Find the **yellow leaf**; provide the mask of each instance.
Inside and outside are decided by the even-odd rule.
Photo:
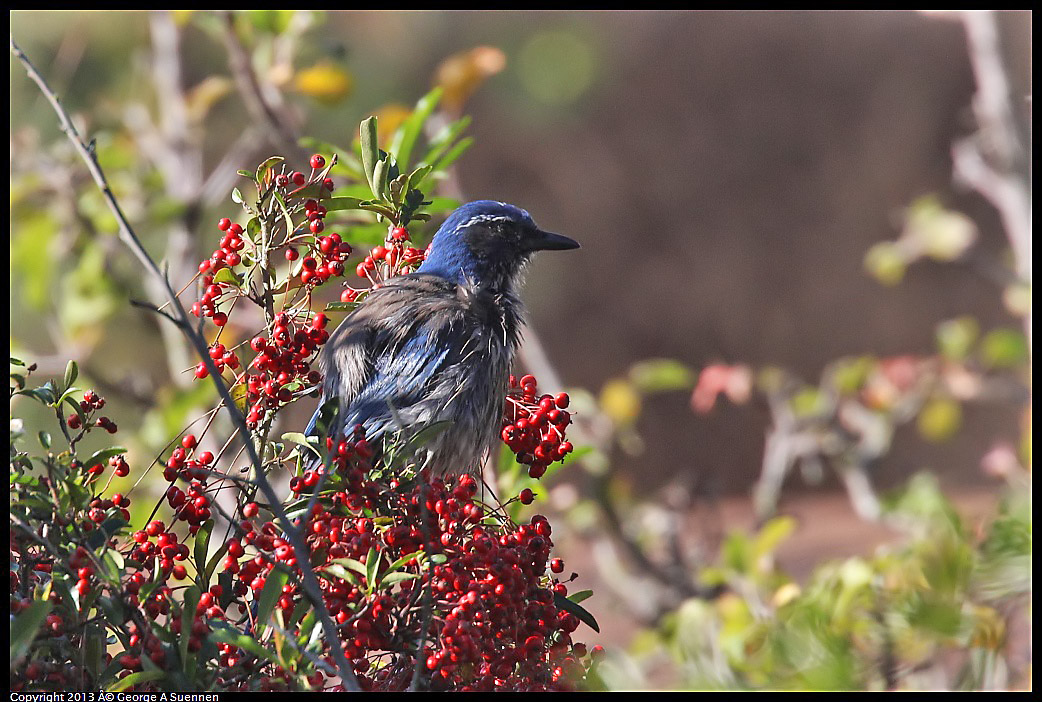
[[[379,140],[381,146],[386,146],[398,128],[412,113],[412,109],[404,105],[397,103],[389,103],[377,109],[373,114],[377,118],[379,126]]]
[[[784,584],[775,592],[771,599],[771,604],[776,608],[780,608],[793,601],[801,594],[801,590],[798,584],[792,582]]]
[[[603,411],[617,423],[631,423],[641,412],[641,397],[629,381],[622,379],[612,379],[605,384],[600,393],[600,404]]]
[[[953,400],[946,398],[937,398],[928,402],[920,412],[917,423],[920,434],[927,440],[937,442],[944,441],[956,433],[961,423],[961,406]]]
[[[353,86],[353,78],[347,71],[329,60],[322,60],[310,67],[298,72],[295,81],[295,86],[298,91],[322,103],[332,105],[341,101],[349,95]]]
[[[490,77],[502,71],[506,64],[505,54],[498,48],[487,46],[479,46],[470,50],[451,55],[440,64],[435,74],[435,84],[443,88],[443,104],[451,111],[460,111],[468,98]]]
[[[233,84],[231,80],[222,76],[211,75],[207,77],[189,91],[186,97],[186,102],[189,119],[197,123],[203,122],[211,107],[231,91]]]

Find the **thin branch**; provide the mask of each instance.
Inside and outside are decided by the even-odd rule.
[[[239,39],[232,12],[224,11],[226,45],[229,56],[229,65],[238,89],[253,120],[270,132],[281,150],[285,152],[286,156],[304,161],[306,157],[305,153],[297,144],[297,138],[288,125],[287,117],[278,113],[265,97],[257,75],[254,71],[248,54]]]
[[[109,186],[106,178],[94,154],[84,143],[59,100],[25,54],[16,44],[12,35],[10,41],[11,51],[23,65],[28,75],[38,86],[57,114],[61,127],[86,165],[118,223],[120,238],[153,277],[160,281],[179,325],[202,359],[240,436],[249,452],[259,486],[292,544],[295,552],[305,559],[301,571],[305,592],[311,602],[330,641],[330,647],[345,686],[353,691],[360,690],[351,665],[347,660],[340,645],[337,630],[323,602],[320,587],[315,574],[306,566],[308,549],[299,532],[288,518],[267,478],[246,422],[230,394],[207,350],[205,339],[192,325],[169,282],[149,255],[129,223]]]
[[[955,173],[990,201],[998,211],[1013,252],[1017,275],[1029,286],[1032,281],[1032,239],[1030,178],[1027,153],[1019,137],[1011,101],[1012,91],[1001,57],[999,32],[994,11],[962,11],[961,16],[966,31],[969,54],[977,86],[972,106],[980,129],[973,138],[956,143],[952,149]],[[1030,310],[1024,319],[1025,332],[1031,349],[1032,316]]]

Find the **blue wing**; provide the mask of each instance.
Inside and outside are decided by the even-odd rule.
[[[413,275],[395,279],[370,295],[369,300],[342,323],[328,343],[322,360],[325,382],[319,408],[331,397],[339,398],[339,408],[334,425],[341,435],[360,423],[369,439],[403,427],[433,421],[440,405],[438,393],[448,395],[439,375],[444,369],[460,360],[467,345],[463,312],[454,283],[426,275]],[[319,414],[317,409],[306,430],[309,435],[316,431]]]

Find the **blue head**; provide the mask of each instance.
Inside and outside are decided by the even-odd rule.
[[[561,250],[578,248],[580,244],[567,237],[540,230],[526,211],[512,205],[495,201],[483,200],[468,203],[455,210],[441,226],[432,241],[428,256],[417,272],[437,275],[461,283],[468,281],[496,290],[505,289],[515,281],[532,253],[541,250]]]

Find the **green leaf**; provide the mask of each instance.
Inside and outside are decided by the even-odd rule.
[[[366,557],[366,561],[365,565],[366,571],[365,575],[368,592],[372,592],[376,582],[376,578],[380,557],[375,547],[371,547]]]
[[[100,560],[105,572],[104,573],[108,582],[113,583],[117,583],[125,567],[125,561],[123,555],[118,551],[114,549],[107,549]]]
[[[256,615],[257,619],[255,630],[259,635],[266,628],[274,606],[282,595],[282,588],[288,581],[288,573],[279,567],[271,569],[265,580],[265,584],[260,597]]]
[[[51,381],[48,381],[40,387],[17,392],[16,394],[32,397],[45,404],[50,405],[54,405],[58,396]]]
[[[443,156],[439,158],[433,165],[433,171],[441,171],[446,169],[462,155],[474,142],[473,137],[466,137],[460,141]]]
[[[327,212],[347,210],[360,209],[359,204],[363,201],[361,198],[341,196],[327,199],[322,202],[323,206],[327,208]]]
[[[1001,327],[990,332],[980,342],[980,353],[985,364],[991,368],[1012,368],[1027,363],[1029,356],[1028,345],[1023,333],[1016,330]]]
[[[121,692],[132,686],[137,684],[161,679],[166,676],[166,672],[162,670],[150,670],[133,673],[119,680],[106,688],[106,692]]]
[[[105,639],[104,630],[96,626],[92,626],[88,628],[85,638],[85,666],[96,680],[101,670],[102,659],[102,655]]]
[[[937,326],[936,335],[938,349],[947,358],[958,361],[965,359],[979,335],[979,325],[973,317],[964,316],[942,322]]]
[[[262,187],[264,183],[266,172],[271,168],[284,161],[284,157],[280,156],[272,156],[267,159],[258,166],[254,177],[258,187]]]
[[[377,162],[374,168],[373,179],[373,192],[375,198],[382,199],[391,165],[389,159],[383,158]]]
[[[406,580],[420,578],[419,574],[403,572],[396,572],[394,573],[389,573],[380,579],[378,587],[382,588],[389,587],[396,583]]]
[[[283,441],[291,442],[306,447],[313,453],[321,458],[324,457],[317,445],[318,437],[310,437],[313,441],[307,436],[299,432],[287,432],[282,435]]]
[[[299,629],[298,645],[305,648],[317,621],[317,616],[313,608],[309,608],[301,621]]]
[[[51,447],[51,437],[49,433],[42,430],[38,432],[38,437],[42,447],[46,450],[49,450]]]
[[[394,218],[394,211],[381,202],[375,201],[364,201],[359,203],[359,208],[365,210],[375,212],[390,219]]]
[[[237,174],[241,176],[249,179],[254,180],[256,177],[254,173],[247,170],[241,169],[237,170]]]
[[[629,374],[631,380],[638,389],[645,393],[681,390],[689,391],[693,387],[697,374],[690,368],[684,364],[672,359],[661,358],[638,362],[631,367]]]
[[[770,520],[761,528],[754,541],[754,550],[758,556],[763,556],[774,552],[778,546],[794,532],[797,525],[795,518],[785,516],[780,516]]]
[[[429,164],[434,164],[455,141],[462,132],[468,127],[471,122],[471,116],[465,116],[460,119],[445,126],[430,140],[430,148],[423,161]]]
[[[593,591],[588,589],[576,592],[568,596],[569,600],[577,604],[587,599],[593,595]]]
[[[193,585],[187,588],[184,592],[182,603],[181,622],[181,633],[178,640],[180,658],[183,670],[187,670],[188,664],[188,647],[191,629],[195,619],[196,610],[201,596],[200,587]]]
[[[599,633],[599,626],[593,616],[589,612],[574,601],[556,592],[554,594],[554,604],[558,609],[562,609],[574,615],[581,621],[591,627],[594,631]]]
[[[395,572],[411,560],[415,558],[419,560],[426,553],[422,550],[418,550],[400,558],[390,565],[384,574]]]
[[[208,584],[217,566],[226,555],[228,548],[228,544],[224,543],[221,547],[210,559],[206,564],[205,570],[203,574],[203,583]]]
[[[231,198],[233,202],[240,205],[244,203],[243,197],[239,189],[237,187],[232,190],[231,194]]]
[[[228,267],[223,267],[214,275],[213,282],[219,284],[228,284],[233,285],[238,288],[241,288],[243,281],[242,277],[238,275]]]
[[[423,181],[433,170],[433,165],[424,165],[414,170],[409,176],[408,182],[411,188],[419,188]]]
[[[98,465],[112,457],[127,453],[127,448],[118,446],[108,448],[99,450],[92,455],[84,464],[84,471],[89,470],[92,466]]]
[[[70,388],[78,376],[78,364],[73,360],[69,360],[64,374],[63,393]]]
[[[407,191],[408,187],[409,175],[400,175],[389,184],[389,194],[392,201],[396,206],[401,207],[403,200],[403,191]]]
[[[40,627],[51,610],[53,604],[47,600],[37,600],[21,611],[10,623],[10,661],[12,668],[27,652]]]
[[[205,568],[207,561],[207,555],[211,536],[214,525],[214,519],[209,519],[200,526],[195,536],[194,551],[196,569],[198,574],[205,575]],[[203,587],[208,586],[208,578],[200,582]]]
[[[379,197],[374,176],[377,163],[380,162],[377,135],[377,119],[374,115],[361,122],[360,133],[361,155],[364,172],[372,192]]]
[[[360,584],[358,579],[354,574],[350,572],[342,565],[334,563],[322,568],[318,573],[319,577],[324,577],[328,580],[333,581],[337,579],[346,581],[356,585]]]
[[[440,87],[436,87],[418,101],[411,115],[405,119],[393,137],[389,150],[396,155],[398,162],[403,169],[407,167],[412,152],[418,137],[422,131],[424,125],[438,105],[442,96],[443,91]]]

